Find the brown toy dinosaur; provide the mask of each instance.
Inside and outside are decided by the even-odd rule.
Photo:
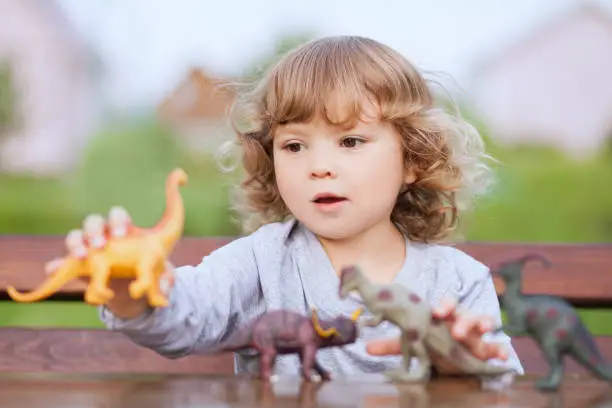
[[[442,358],[466,374],[486,376],[503,374],[512,370],[511,368],[491,365],[477,358],[453,338],[449,326],[435,319],[430,305],[403,285],[399,284],[376,285],[369,282],[357,266],[344,267],[340,274],[339,296],[344,299],[352,291],[358,291],[366,307],[373,315],[363,322],[363,326],[376,327],[385,319],[398,326],[401,331],[402,352],[404,363],[402,368],[386,372],[385,375],[393,381],[403,382],[426,381],[430,379],[432,362],[431,356]],[[410,370],[410,358],[415,357],[418,362],[417,368]]]
[[[301,373],[304,380],[311,381],[311,369],[315,370],[320,376],[322,380],[331,380],[330,374],[321,365],[316,358],[317,351],[324,348],[339,347],[353,343],[357,340],[359,334],[357,321],[362,309],[357,309],[350,317],[338,316],[329,319],[319,320],[314,308],[310,317],[294,311],[280,309],[269,311],[253,319],[244,326],[232,333],[227,340],[212,352],[234,352],[250,349],[255,349],[261,358],[260,371],[261,380],[269,381],[276,356],[287,354],[298,354],[302,365]]]
[[[8,287],[7,292],[12,299],[19,302],[34,302],[48,297],[71,280],[81,277],[89,277],[89,283],[85,293],[85,301],[93,306],[105,303],[115,295],[108,285],[109,278],[134,278],[129,287],[130,297],[140,298],[147,292],[149,304],[153,307],[167,307],[168,301],[159,288],[159,278],[164,271],[167,259],[183,231],[185,214],[184,205],[178,186],[187,183],[187,175],[182,169],[175,169],[166,179],[166,206],[164,214],[157,224],[150,228],[133,227],[125,237],[110,237],[103,248],[89,248],[86,256],[82,259],[70,255],[61,259],[57,268],[53,273],[40,287],[29,293],[20,293],[13,287]]]

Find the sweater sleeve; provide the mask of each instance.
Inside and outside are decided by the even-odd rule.
[[[489,268],[485,265],[459,250],[454,250],[453,262],[460,281],[458,293],[458,303],[460,308],[469,310],[474,314],[493,316],[495,328],[502,324],[501,308],[492,278],[489,272]],[[488,388],[492,387],[497,388],[511,384],[515,375],[523,375],[524,371],[518,356],[511,343],[511,338],[503,332],[494,334],[488,333],[482,337],[487,341],[504,344],[508,351],[508,360],[493,359],[489,360],[489,364],[505,366],[512,368],[511,372],[498,376],[482,378],[483,385]]]
[[[193,353],[205,353],[211,350],[225,339],[235,327],[262,313],[265,308],[252,243],[253,236],[247,236],[233,241],[204,257],[198,266],[183,266],[175,269],[175,283],[169,294],[169,306],[162,308],[151,309],[140,316],[126,321],[115,316],[105,307],[99,307],[101,320],[108,329],[124,334],[137,344],[151,349],[168,358],[176,358]]]

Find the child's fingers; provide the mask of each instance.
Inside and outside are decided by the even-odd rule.
[[[464,312],[457,316],[456,320],[452,327],[452,333],[455,338],[461,340],[465,339],[469,333],[473,332],[474,327],[478,326],[478,319],[479,317],[473,314],[468,311],[464,311]]]
[[[399,338],[393,339],[374,340],[367,343],[366,348],[367,352],[372,355],[396,355],[401,354],[401,346]]]
[[[484,360],[495,358],[496,359],[507,360],[508,358],[507,348],[502,344],[492,342],[476,341],[470,351],[478,358]]]
[[[492,317],[487,315],[476,315],[467,311],[457,316],[457,317],[452,330],[454,336],[458,339],[464,339],[468,336],[474,336],[479,339],[482,334],[492,331],[494,324]]]
[[[129,228],[131,224],[131,217],[125,208],[119,206],[115,206],[110,209],[108,222],[109,226],[109,232],[112,237],[122,237],[128,234]]]
[[[508,345],[504,344],[497,344],[495,355],[495,356],[491,358],[497,358],[503,360],[508,360],[509,356],[509,349]]]
[[[88,244],[90,248],[99,248],[103,247],[106,243],[105,230],[105,220],[101,215],[97,214],[91,214],[86,217],[83,224],[83,232]]]
[[[492,342],[486,342],[483,338],[483,334],[489,331],[493,326],[493,322],[491,318],[466,313],[459,318],[453,327],[452,331],[453,337],[467,348],[475,356],[484,360],[494,358],[507,359],[507,353],[503,344]]]
[[[85,243],[84,235],[81,230],[75,229],[68,233],[65,239],[65,244],[70,255],[79,258],[83,258],[87,256],[87,249]]]
[[[481,316],[479,320],[478,319],[478,324],[479,330],[481,334],[487,333],[494,329],[495,326],[495,322],[492,316],[486,315],[485,316]]]
[[[435,307],[432,311],[435,317],[443,319],[455,314],[457,306],[457,300],[449,297],[450,298],[444,298],[437,307]]]

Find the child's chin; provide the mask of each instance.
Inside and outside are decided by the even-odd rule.
[[[322,238],[329,240],[341,240],[350,238],[356,235],[359,229],[354,228],[354,224],[350,222],[338,220],[326,220],[323,222],[304,223],[313,233]]]

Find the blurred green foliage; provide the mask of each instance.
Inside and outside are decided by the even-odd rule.
[[[15,100],[16,94],[14,90],[14,86],[11,68],[8,62],[0,59],[0,133],[13,126],[16,120],[15,108],[16,102]]]
[[[72,182],[71,202],[80,214],[93,212],[105,214],[112,205],[122,205],[131,213],[137,225],[153,225],[160,219],[165,205],[165,178],[174,167],[182,167],[189,176],[189,183],[182,188],[186,211],[185,236],[196,235],[202,236],[235,234],[238,230],[230,221],[228,196],[231,179],[219,171],[212,155],[194,154],[184,149],[170,130],[153,121],[144,120],[137,123],[115,128],[95,140],[84,157],[83,166],[76,172]]]
[[[238,232],[237,226],[230,221],[228,194],[233,181],[231,176],[219,173],[212,155],[194,154],[184,149],[172,132],[155,121],[144,119],[132,123],[116,125],[101,134],[93,140],[84,155],[82,164],[71,174],[60,179],[40,179],[2,175],[0,182],[0,234],[65,234],[71,229],[80,226],[86,214],[95,213],[106,215],[112,205],[123,205],[131,214],[136,224],[143,226],[153,226],[161,216],[165,206],[165,178],[174,167],[181,167],[189,174],[189,182],[182,189],[186,210],[185,235],[232,235]]]
[[[599,243],[612,241],[612,186],[609,180],[612,175],[612,160],[607,151],[602,150],[592,157],[581,159],[573,159],[551,147],[523,146],[503,149],[490,143],[489,152],[502,162],[496,168],[498,181],[492,194],[479,202],[469,225],[468,239],[479,241],[550,242],[561,243]]]

